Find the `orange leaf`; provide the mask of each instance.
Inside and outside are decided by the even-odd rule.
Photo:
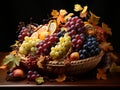
[[[91,15],[89,20],[87,21],[95,25],[97,25],[99,22],[100,17],[98,16],[97,16],[91,12],[90,11],[90,15]]]
[[[106,80],[107,79],[106,70],[105,68],[100,68],[102,69],[97,69],[98,72],[97,73],[96,77],[99,81],[101,79]]]
[[[102,24],[102,28],[104,29],[105,33],[110,34],[108,35],[112,35],[111,27],[110,29],[107,24],[103,23]]]
[[[65,21],[64,18],[64,16],[63,15],[59,15],[57,19],[57,21],[58,25],[59,25]]]
[[[62,82],[66,80],[66,75],[64,74],[58,75],[58,78],[54,79],[58,82]]]
[[[60,13],[56,10],[52,10],[51,15],[55,18],[57,18],[59,14]]]

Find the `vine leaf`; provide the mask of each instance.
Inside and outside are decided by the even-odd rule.
[[[90,11],[90,15],[91,15],[88,21],[89,22],[95,25],[97,25],[99,22],[100,17],[95,15],[95,14]]]
[[[17,66],[19,66],[20,62],[20,57],[16,55],[14,55],[16,54],[12,52],[6,56],[5,57],[3,60],[2,65],[7,65],[8,68],[13,68]]]

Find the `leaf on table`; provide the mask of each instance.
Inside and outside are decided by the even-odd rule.
[[[101,68],[97,69],[98,73],[97,71],[97,76],[96,77],[98,80],[103,79],[101,80],[106,80],[107,78],[106,72],[106,68]]]
[[[58,78],[54,79],[58,82],[62,82],[66,80],[66,75],[65,74],[62,74],[58,75]]]
[[[35,79],[35,81],[37,84],[41,84],[44,83],[44,78],[43,77],[39,77]]]
[[[19,66],[20,62],[20,57],[13,54],[15,53],[11,52],[9,55],[5,56],[5,58],[3,60],[2,65],[7,65],[8,68],[14,68],[15,66]]]
[[[114,62],[115,63],[112,63],[110,68],[110,72],[120,72],[120,66],[118,65]]]

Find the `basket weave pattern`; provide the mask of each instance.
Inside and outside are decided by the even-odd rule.
[[[103,51],[101,51],[100,54],[92,57],[81,60],[71,61],[69,66],[66,66],[63,61],[51,61],[47,63],[47,67],[48,65],[51,69],[51,72],[59,74],[62,72],[60,72],[61,68],[64,74],[65,73],[69,75],[75,75],[82,74],[86,72],[91,70],[96,67],[99,62],[100,62],[103,55],[104,55]]]

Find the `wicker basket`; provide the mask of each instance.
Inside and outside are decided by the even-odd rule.
[[[47,70],[53,73],[58,74],[64,73],[68,75],[77,75],[82,74],[91,70],[96,67],[101,60],[101,59],[104,54],[103,50],[102,52],[101,50],[100,54],[86,59],[73,61],[70,62],[70,65],[66,65],[65,66],[64,61],[49,61],[47,64],[48,67],[50,68]]]

